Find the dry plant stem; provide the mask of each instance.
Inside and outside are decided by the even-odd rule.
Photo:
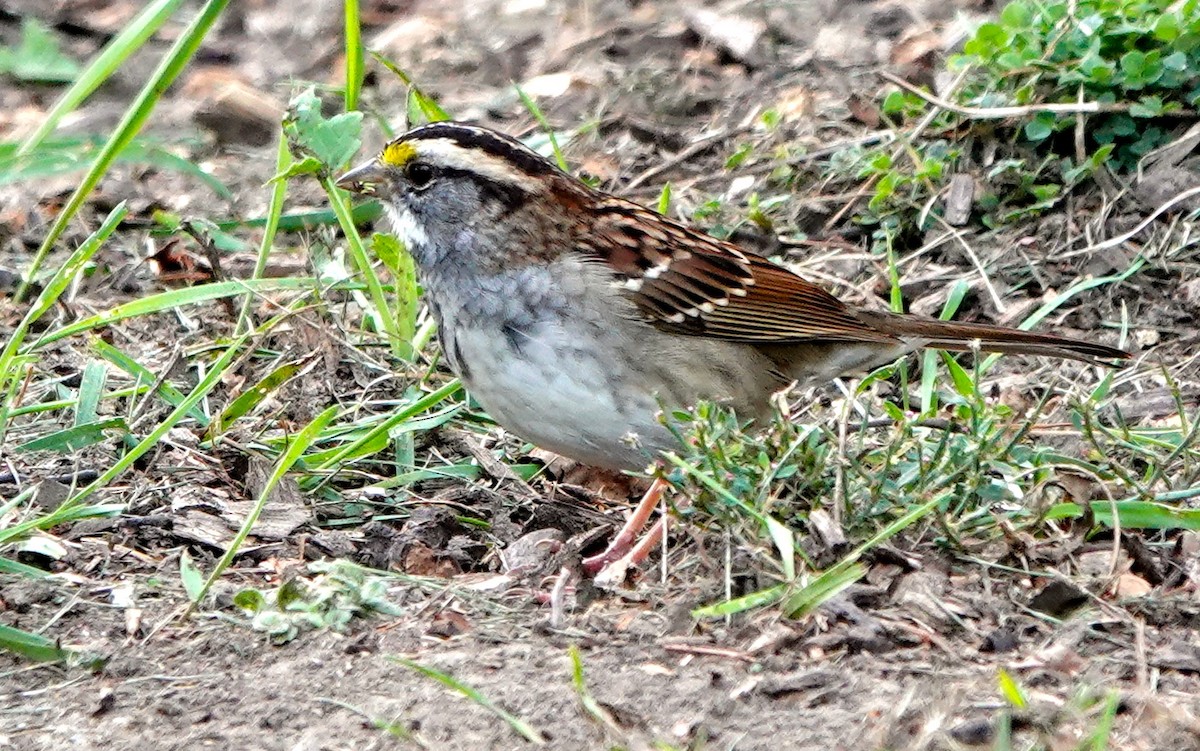
[[[832,518],[838,528],[842,529],[843,511],[844,506],[848,506],[849,498],[846,492],[845,473],[847,463],[848,426],[854,394],[853,389],[846,388],[845,391],[843,408],[838,420],[838,434],[835,479],[832,508]]]
[[[962,232],[948,224],[943,217],[937,216],[936,221],[944,227],[953,239],[957,241],[977,271],[998,313],[1003,314],[1007,312],[1008,308],[1003,302],[998,292],[993,285],[981,260],[969,243],[965,239]]]
[[[1077,103],[1052,103],[999,107],[975,107],[959,105],[930,93],[887,71],[880,71],[879,75],[886,80],[919,97],[930,104],[945,110],[976,119],[1003,119],[1045,112],[1059,114],[1127,113],[1131,104],[1122,103],[1081,102]],[[1162,115],[1179,118],[1194,118],[1200,113],[1190,110],[1176,110]]]
[[[694,142],[680,151],[672,157],[646,170],[629,181],[624,187],[626,191],[634,189],[651,178],[664,172],[682,163],[711,146],[712,142],[736,135],[745,129],[740,129],[722,129],[702,136]]]
[[[1069,258],[1092,253],[1121,245],[1132,239],[1156,221],[1159,216],[1174,206],[1192,197],[1200,194],[1200,185],[1180,192],[1160,205],[1136,226],[1127,232],[1107,240],[1069,252],[1062,257]]]
[[[1147,655],[1147,649],[1145,635],[1145,622],[1141,617],[1133,619],[1134,635],[1135,676],[1138,693],[1143,697],[1148,696],[1150,691],[1150,682]]]
[[[826,222],[823,228],[827,232],[835,227],[859,200],[868,196],[879,178],[878,175],[872,175],[850,198],[837,213]]]
[[[147,392],[144,398],[138,401],[127,421],[131,427],[135,427],[151,403],[157,396],[160,390],[167,382],[177,365],[183,362],[184,356],[182,344],[176,343],[170,357],[155,381]]]
[[[584,570],[591,574],[595,574],[629,553],[632,559],[640,550],[642,561],[660,540],[655,538],[645,550],[641,550],[647,541],[656,534],[661,536],[665,531],[664,521],[660,519],[649,532],[646,539],[634,547],[634,541],[645,525],[657,506],[668,486],[664,480],[656,479],[636,506],[632,515],[604,551],[583,561]]]
[[[686,643],[672,643],[668,642],[661,645],[664,651],[673,653],[706,656],[730,659],[751,663],[755,662],[755,657],[744,651],[715,645]]]

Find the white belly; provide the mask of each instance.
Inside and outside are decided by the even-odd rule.
[[[568,337],[559,326],[543,322],[530,332],[506,334],[502,331],[465,330],[459,333],[456,343],[463,379],[472,395],[499,424],[532,443],[586,464],[614,468],[637,468],[650,464],[658,450],[671,446],[670,434],[654,419],[659,405],[652,394],[621,391],[612,376],[613,362],[601,362],[587,353],[594,347],[582,347],[578,338]]]
[[[641,469],[656,459],[663,450],[679,448],[676,438],[658,421],[661,408],[691,407],[700,399],[728,402],[743,418],[758,418],[768,411],[770,394],[783,385],[773,373],[773,363],[752,347],[698,337],[684,343],[651,325],[635,323],[640,313],[601,270],[575,258],[561,260],[556,277],[537,267],[520,267],[500,277],[462,276],[465,267],[451,263],[425,274],[426,290],[438,320],[447,357],[475,399],[502,426],[534,444],[585,464],[616,469]]]

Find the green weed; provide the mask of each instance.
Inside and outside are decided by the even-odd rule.
[[[389,599],[387,591],[394,578],[382,572],[376,572],[346,561],[315,561],[306,567],[314,576],[291,578],[274,590],[266,592],[253,588],[242,589],[234,597],[234,605],[251,615],[251,627],[266,633],[274,643],[287,643],[306,630],[327,628],[342,632],[354,619],[367,617],[373,614],[398,615],[401,610]]]

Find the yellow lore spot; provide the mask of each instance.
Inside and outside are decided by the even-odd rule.
[[[397,141],[388,144],[384,149],[380,158],[386,164],[397,167],[402,167],[416,155],[416,150],[411,142],[401,142]]]

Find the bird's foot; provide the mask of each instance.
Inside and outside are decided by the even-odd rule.
[[[583,561],[584,572],[595,577],[598,584],[615,583],[623,580],[627,570],[645,560],[651,551],[661,543],[666,531],[665,517],[658,520],[641,540],[637,542],[637,537],[658,505],[667,487],[666,481],[656,479],[636,506],[632,515],[604,551]]]

